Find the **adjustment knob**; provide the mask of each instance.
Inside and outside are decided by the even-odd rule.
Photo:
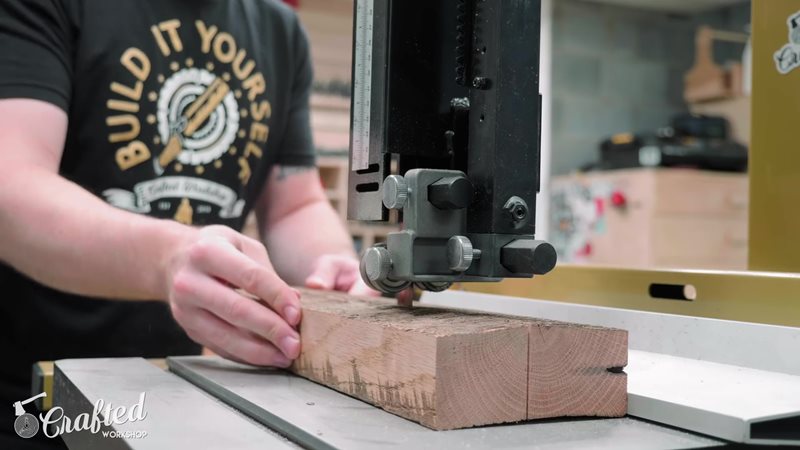
[[[473,260],[480,257],[480,250],[475,250],[469,238],[462,236],[453,236],[448,241],[446,248],[448,264],[450,269],[457,272],[466,272],[472,264]]]
[[[555,248],[550,244],[546,242],[529,239],[517,239],[506,245],[501,250],[501,264],[510,271],[517,274],[526,274],[543,275],[551,271],[556,266],[557,258],[557,254]]]
[[[428,186],[428,201],[439,209],[452,210],[467,208],[473,200],[474,192],[474,187],[468,178],[461,176],[455,177],[445,177]]]
[[[409,192],[407,183],[403,177],[398,175],[391,175],[384,180],[383,189],[383,203],[387,209],[402,209],[405,205],[408,199]]]
[[[387,249],[382,247],[370,247],[365,253],[362,258],[364,273],[369,280],[375,282],[386,280],[392,268],[391,255]]]

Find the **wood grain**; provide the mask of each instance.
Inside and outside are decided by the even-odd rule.
[[[563,416],[593,416],[616,417],[625,415],[627,408],[627,380],[624,374],[616,373],[627,364],[627,331],[584,326],[557,322],[544,322],[530,325],[528,404],[528,419],[533,419]]]
[[[623,416],[627,409],[626,378],[625,373],[612,373],[607,369],[626,366],[627,360],[627,335],[625,331],[556,322],[453,310],[416,307],[412,309],[402,308],[385,299],[364,299],[331,292],[303,291],[303,317],[300,328],[302,352],[291,369],[298,374],[433,429],[442,430],[560,416]]]

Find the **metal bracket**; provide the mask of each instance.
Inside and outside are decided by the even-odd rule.
[[[387,235],[387,241],[367,250],[362,257],[361,272],[366,283],[375,289],[387,293],[398,293],[415,283],[420,289],[435,291],[446,289],[455,281],[498,281],[504,276],[530,276],[547,273],[555,266],[556,252],[550,244],[523,236],[488,234],[471,234],[467,232],[467,210],[474,194],[472,183],[462,171],[431,169],[415,169],[407,172],[405,176],[392,175],[385,179],[382,186],[383,203],[387,208],[402,210],[405,230]],[[526,203],[520,199],[512,198],[509,202],[509,220],[524,220],[528,213]],[[501,273],[496,276],[498,266]]]

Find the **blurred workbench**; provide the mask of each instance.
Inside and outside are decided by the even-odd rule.
[[[655,169],[643,168],[593,172],[555,177],[551,186],[551,240],[559,252],[560,262],[584,263],[645,268],[662,268],[673,267],[698,269],[745,270],[747,265],[748,229],[748,174],[714,172],[691,169]]]

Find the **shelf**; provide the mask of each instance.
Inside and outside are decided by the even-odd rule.
[[[367,225],[355,222],[350,222],[348,227],[352,233],[357,234],[364,234],[377,235],[384,236],[390,233],[395,232],[399,230],[399,226],[395,225]]]
[[[311,95],[310,104],[312,108],[323,110],[331,110],[343,112],[349,114],[350,104],[350,98],[341,96],[326,94],[315,93]]]

